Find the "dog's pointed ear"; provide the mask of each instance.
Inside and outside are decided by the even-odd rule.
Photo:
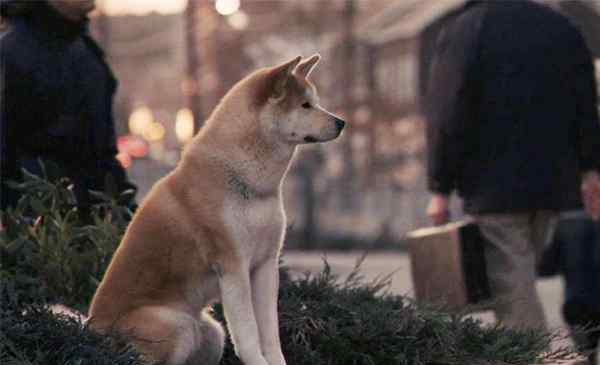
[[[316,65],[317,65],[321,58],[320,54],[315,54],[309,58],[301,63],[297,66],[294,72],[295,74],[304,78],[308,78],[311,73]]]
[[[271,71],[271,74],[273,78],[273,91],[270,99],[277,101],[285,97],[287,85],[293,71],[300,62],[301,60],[301,56],[297,56],[297,57],[291,60],[273,68]]]

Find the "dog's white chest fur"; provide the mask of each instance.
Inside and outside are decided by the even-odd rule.
[[[246,199],[236,194],[228,198],[224,206],[224,221],[230,232],[236,247],[251,267],[278,253],[285,229],[285,215],[281,200],[277,195],[258,199]]]

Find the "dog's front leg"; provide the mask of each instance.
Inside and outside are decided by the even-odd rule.
[[[221,266],[215,267],[218,277],[223,308],[229,330],[236,353],[245,365],[268,365],[261,352],[259,333],[252,303],[252,297],[250,283],[250,276],[248,266],[242,263],[230,265],[226,268]]]
[[[278,265],[278,257],[273,257],[255,269],[251,279],[253,304],[255,310],[263,353],[270,365],[286,365],[285,359],[282,353],[279,332],[277,303],[278,303],[279,276]]]

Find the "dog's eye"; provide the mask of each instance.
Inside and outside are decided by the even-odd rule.
[[[306,109],[308,109],[312,107],[310,103],[308,102],[304,102],[301,106]]]

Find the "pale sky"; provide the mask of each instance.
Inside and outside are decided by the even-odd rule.
[[[185,7],[187,3],[187,0],[97,0],[98,7],[104,10],[109,15],[135,14],[139,15],[146,14],[152,11],[154,11],[165,14],[170,13],[177,13],[182,11]]]

